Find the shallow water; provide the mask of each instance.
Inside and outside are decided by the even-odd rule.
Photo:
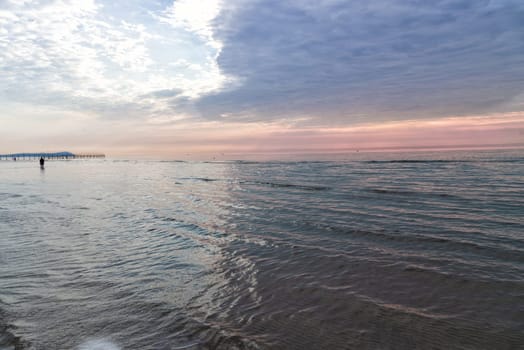
[[[43,172],[35,162],[0,162],[0,349],[431,349],[517,349],[524,343],[524,151],[357,154],[330,161],[287,162],[192,162],[99,160],[48,161]]]

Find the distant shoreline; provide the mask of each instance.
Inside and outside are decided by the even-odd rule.
[[[18,159],[22,160],[26,159],[27,160],[43,158],[46,159],[77,159],[100,158],[105,158],[105,154],[99,153],[83,153],[61,152],[55,152],[51,153],[45,152],[27,152],[23,153],[0,154],[0,160],[11,160]]]

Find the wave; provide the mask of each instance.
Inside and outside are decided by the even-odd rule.
[[[7,198],[19,198],[24,196],[20,194],[8,193],[0,193],[0,198],[6,199]]]
[[[434,249],[437,254],[444,246],[447,251],[454,251],[486,257],[492,257],[496,259],[503,259],[500,261],[508,261],[520,263],[524,262],[524,251],[515,246],[511,247],[502,245],[501,242],[489,244],[486,240],[476,242],[447,235],[423,234],[411,234],[401,233],[397,231],[377,230],[360,230],[336,225],[322,224],[303,220],[303,224],[319,229],[334,233],[372,241],[387,244],[387,242],[402,244],[401,248],[408,249],[422,246],[428,249]]]
[[[249,298],[250,289],[239,289],[236,305],[229,312],[238,318],[243,333],[268,334],[279,348],[293,349],[316,348],[337,348],[348,347],[344,340],[354,339],[355,343],[348,348],[412,348],[422,347],[453,348],[461,340],[465,342],[467,348],[492,348],[496,345],[511,348],[521,343],[522,336],[508,330],[508,326],[493,322],[489,331],[475,317],[471,312],[481,299],[489,301],[489,307],[478,311],[485,319],[495,310],[513,315],[519,314],[511,309],[510,303],[519,299],[510,293],[521,288],[520,282],[483,281],[467,276],[451,274],[435,269],[401,263],[386,263],[358,257],[346,252],[330,254],[316,246],[293,246],[285,242],[275,247],[234,249],[232,254],[243,256],[254,262],[257,279],[257,299]],[[493,299],[497,292],[508,296],[509,301]],[[406,339],[417,339],[414,343],[407,344]],[[346,321],[351,318],[355,323]]]
[[[449,198],[458,197],[456,196],[451,194],[440,192],[434,192],[412,191],[400,190],[386,189],[370,189],[367,191],[379,194],[394,195],[410,196],[429,195],[441,197]]]
[[[332,188],[328,186],[318,185],[299,184],[289,183],[285,183],[266,181],[248,181],[242,180],[237,182],[238,184],[245,185],[260,185],[278,188],[287,188],[298,189],[308,191],[322,191],[329,190]],[[201,177],[193,177],[189,178],[180,178],[180,180],[192,180],[196,181],[209,182],[224,181],[224,179],[220,179]]]
[[[517,163],[524,162],[524,159],[520,158],[515,158],[511,159],[442,159],[438,160],[432,159],[407,159],[385,160],[371,160],[361,161],[361,163],[370,164],[392,164],[399,163],[401,164],[406,163],[408,164],[413,163],[415,164],[420,163],[424,164],[439,163]]]
[[[219,181],[219,179],[207,178],[203,178],[204,177],[200,178],[193,178],[191,179],[201,181],[208,182],[212,182]]]
[[[332,189],[328,186],[316,185],[295,184],[289,183],[282,183],[263,181],[241,181],[238,183],[245,185],[263,185],[271,187],[284,188],[292,188],[304,190],[309,191],[323,191]]]
[[[384,164],[393,163],[465,163],[474,162],[471,160],[426,160],[406,159],[403,159],[399,160],[377,160],[363,161],[363,163],[372,164],[379,164],[386,163]]]
[[[6,349],[21,350],[29,348],[29,343],[13,333],[14,326],[10,325],[7,321],[7,317],[5,312],[0,308],[0,349]],[[0,305],[3,304],[0,300]]]
[[[191,180],[196,181],[211,182],[220,181],[221,179],[210,178],[202,177],[185,177],[183,178],[179,178],[179,180]]]

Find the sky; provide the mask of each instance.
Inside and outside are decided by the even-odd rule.
[[[176,157],[201,154],[220,155],[265,152],[341,152],[359,150],[489,147],[524,147],[524,0],[369,0],[365,1],[335,0],[178,0],[174,1],[0,0],[0,153],[46,151],[100,152],[116,156],[141,156]]]

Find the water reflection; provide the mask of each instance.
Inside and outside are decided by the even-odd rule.
[[[407,331],[415,343],[448,348],[465,339],[473,347],[514,343],[501,323],[492,323],[497,335],[487,334],[479,320],[491,320],[502,317],[515,320],[515,311],[495,295],[503,288],[509,295],[524,277],[523,271],[512,262],[523,261],[508,250],[502,253],[500,246],[483,241],[482,236],[502,239],[500,230],[489,230],[490,222],[505,222],[523,229],[524,222],[494,202],[478,201],[489,192],[491,201],[503,193],[496,191],[477,191],[479,185],[461,165],[450,167],[446,162],[394,162],[376,163],[371,168],[367,162],[341,163],[232,163],[228,178],[237,185],[230,188],[232,211],[227,225],[238,239],[224,250],[230,251],[229,261],[248,261],[256,288],[249,288],[249,278],[239,274],[235,277],[238,284],[244,284],[231,300],[231,312],[227,315],[246,338],[256,338],[268,347],[278,344],[283,348],[341,348],[410,347],[399,334]],[[491,167],[476,163],[476,175],[488,181]],[[494,178],[514,181],[507,174],[514,172],[508,166]],[[455,331],[461,329],[457,335],[445,341],[436,335]],[[488,298],[491,302],[490,308],[478,308]],[[520,325],[517,321],[510,326],[518,330]],[[475,236],[464,230],[469,226]],[[507,231],[505,237],[514,237]],[[522,242],[512,242],[522,247]]]
[[[465,167],[459,162],[369,162],[239,162],[125,162],[95,161],[53,162],[48,173],[31,171],[21,161],[0,171],[0,245],[2,249],[0,272],[0,299],[6,303],[18,336],[40,348],[79,348],[89,339],[107,339],[125,349],[200,348],[408,348],[421,347],[452,348],[461,343],[473,348],[512,346],[520,342],[522,325],[515,309],[524,276],[522,267],[524,222],[517,213],[522,206],[522,163],[478,162]],[[489,334],[481,323],[489,324]]]

